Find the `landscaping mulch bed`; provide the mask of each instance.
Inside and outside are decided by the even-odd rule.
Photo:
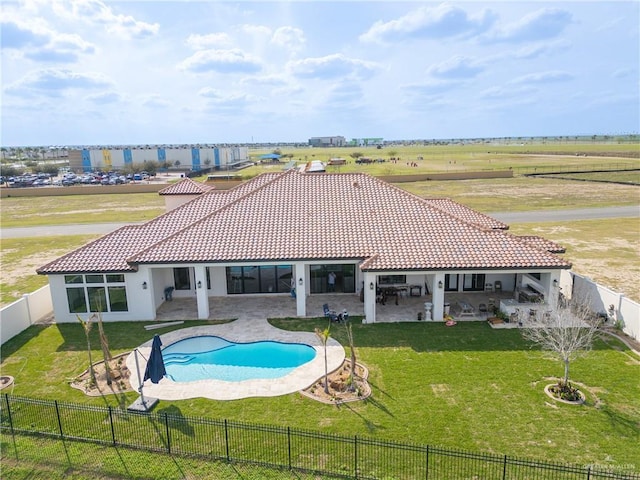
[[[366,367],[356,362],[356,366],[352,384],[349,386],[349,379],[351,367],[351,360],[345,359],[342,365],[338,369],[328,374],[328,394],[325,390],[325,378],[324,376],[313,384],[300,392],[305,396],[324,403],[338,405],[343,403],[364,400],[371,395],[371,389],[367,380],[368,376],[368,371]]]

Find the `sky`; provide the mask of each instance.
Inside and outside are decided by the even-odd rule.
[[[305,142],[313,136],[380,137],[389,140],[507,137],[638,133],[640,129],[640,1],[501,1],[432,2],[410,1],[210,1],[1,0],[1,144],[5,146]]]

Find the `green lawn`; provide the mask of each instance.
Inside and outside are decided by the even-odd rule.
[[[164,199],[156,193],[135,193],[129,194],[73,195],[54,197],[10,197],[0,199],[0,222],[3,228],[32,226],[121,222],[131,223],[149,220],[165,212]]]
[[[562,373],[562,365],[523,341],[517,330],[493,330],[485,323],[461,322],[454,328],[428,323],[353,325],[357,356],[369,369],[373,395],[370,400],[337,408],[321,404],[296,394],[272,398],[255,398],[225,402],[197,399],[161,403],[159,408],[177,408],[183,415],[212,417],[303,428],[348,435],[357,435],[580,464],[631,465],[640,471],[640,451],[636,448],[640,435],[640,359],[614,340],[599,341],[587,358],[576,361],[572,366],[572,379],[582,385],[587,394],[587,405],[578,407],[556,404],[543,394],[543,386]],[[88,398],[66,384],[87,366],[85,340],[79,323],[32,327],[3,345],[2,373],[16,378],[9,393],[97,405],[125,405],[138,396],[132,392],[123,397]],[[128,351],[153,336],[139,323],[107,323],[105,328],[113,354]],[[312,330],[314,326],[324,326],[324,321],[288,319],[272,321],[277,327],[295,330]],[[337,325],[331,334],[345,345],[344,332]],[[92,345],[100,345],[95,331]],[[97,349],[93,358],[100,358]]]
[[[18,238],[3,239],[0,251],[0,263],[2,267],[0,271],[0,305],[6,305],[20,298],[25,294],[33,292],[48,283],[47,276],[36,274],[36,269],[78,247],[98,237],[94,235],[72,235],[62,236]]]

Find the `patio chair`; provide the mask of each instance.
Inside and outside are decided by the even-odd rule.
[[[488,309],[486,304],[484,303],[479,303],[479,304],[478,308],[479,312],[484,314],[488,313]]]
[[[339,317],[336,311],[329,308],[328,304],[324,303],[323,306],[324,316],[330,319],[330,321],[335,322],[339,321]]]

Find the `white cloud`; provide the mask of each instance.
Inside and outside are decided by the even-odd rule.
[[[268,27],[261,25],[252,25],[246,24],[241,26],[241,30],[244,34],[259,37],[271,37],[273,31]]]
[[[376,42],[380,43],[400,41],[409,38],[429,38],[433,39],[475,35],[479,34],[485,31],[495,22],[496,16],[491,10],[485,10],[475,15],[469,15],[463,8],[444,3],[436,7],[430,7],[424,6],[412,11],[398,19],[385,22],[381,21],[376,22],[369,30],[360,36],[360,40],[364,42]]]
[[[257,76],[245,77],[240,80],[240,84],[246,86],[266,86],[281,87],[289,84],[286,78],[280,75],[264,75],[262,76]]]
[[[373,62],[350,58],[342,54],[333,54],[322,57],[309,58],[287,62],[287,69],[292,75],[302,78],[330,78],[350,76],[364,78],[370,77],[380,66]]]
[[[156,35],[159,30],[159,23],[150,23],[135,19],[133,16],[115,13],[111,7],[99,0],[52,0],[52,7],[54,12],[60,17],[83,22],[91,22],[105,25],[108,32],[127,38],[144,38]]]
[[[258,72],[261,68],[261,63],[259,59],[238,49],[231,49],[229,50],[204,50],[198,51],[183,61],[178,66],[179,69],[199,73],[214,71],[220,73],[235,73],[240,72],[245,73]]]
[[[142,105],[148,108],[157,109],[163,109],[171,107],[171,102],[166,99],[162,95],[153,93],[142,98]]]
[[[226,33],[220,32],[202,35],[198,34],[192,34],[187,37],[186,44],[190,47],[196,50],[209,49],[212,47],[223,47],[230,46],[232,42],[230,36]]]
[[[119,93],[109,90],[111,91],[107,91],[89,95],[85,97],[86,100],[96,104],[103,105],[115,103],[119,102],[123,98]]]
[[[11,49],[26,58],[40,62],[76,62],[81,54],[95,54],[96,46],[86,41],[77,34],[60,33],[48,27],[46,23],[39,19],[33,19],[29,22],[13,21],[7,19],[1,23],[1,44],[3,49]]]
[[[516,43],[537,41],[556,37],[566,29],[573,21],[573,15],[568,11],[556,8],[545,8],[529,14],[518,21],[495,30],[483,37],[483,40],[489,42],[501,42]]]
[[[484,67],[479,64],[463,56],[458,55],[436,65],[431,66],[427,69],[428,74],[438,78],[447,79],[465,79],[475,77],[484,70]]]
[[[76,72],[66,69],[54,69],[52,68],[29,73],[16,82],[8,86],[4,91],[19,95],[32,93],[36,92],[55,96],[70,90],[82,90],[98,88],[108,86],[112,83],[104,74],[98,73],[84,73]]]
[[[270,43],[283,47],[293,52],[299,52],[304,48],[306,41],[304,33],[301,29],[289,26],[277,28],[273,35]]]
[[[573,75],[567,72],[559,71],[548,71],[544,72],[541,72],[524,75],[516,78],[507,83],[515,85],[524,84],[545,84],[561,82],[565,82],[574,79]]]

